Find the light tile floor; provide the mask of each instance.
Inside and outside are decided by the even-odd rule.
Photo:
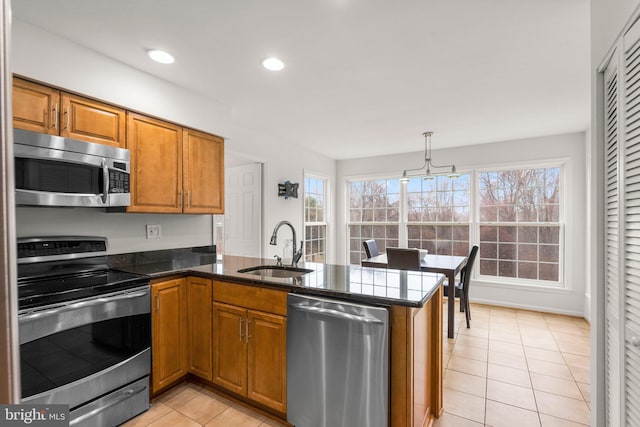
[[[444,414],[435,422],[435,427],[491,426],[496,427],[528,427],[582,426],[589,424],[589,325],[584,319],[528,311],[472,304],[472,327],[467,330],[463,314],[456,309],[455,339],[446,339],[446,303],[443,311],[444,317]],[[284,425],[222,397],[196,384],[183,383],[155,399],[150,410],[126,423],[126,427],[188,427],[195,426],[272,427]]]
[[[496,427],[529,426],[544,427],[589,425],[589,324],[583,319],[572,317],[482,305],[471,304],[471,328],[467,330],[464,315],[456,307],[455,339],[446,339],[446,317],[443,348],[444,366],[444,413],[435,423],[435,427],[491,426]]]
[[[152,401],[152,406],[148,411],[124,424],[123,427],[197,427],[201,426],[212,427],[280,427],[285,425],[231,401],[211,391],[193,383],[182,383],[159,396]]]

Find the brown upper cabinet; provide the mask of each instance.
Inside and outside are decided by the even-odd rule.
[[[13,77],[13,124],[15,128],[56,135],[89,142],[124,148],[126,133],[126,114],[125,110],[93,100],[65,92],[43,85],[26,80]]]
[[[127,207],[127,212],[182,213],[213,214],[224,213],[224,140],[216,136],[180,127],[171,123],[130,112],[127,115],[127,146],[131,153],[132,184],[131,189],[131,206]]]
[[[184,128],[183,135],[183,184],[186,195],[186,202],[183,209],[185,213],[224,213],[224,140],[216,136]]]
[[[182,191],[182,128],[173,124],[133,113],[127,113],[127,147],[130,151],[131,169],[131,205],[127,208],[127,212],[181,213],[183,196]]]

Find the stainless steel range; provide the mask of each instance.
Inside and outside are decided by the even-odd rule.
[[[69,404],[72,425],[91,426],[115,426],[149,408],[149,378],[151,362],[151,321],[149,277],[110,269],[107,264],[107,239],[99,237],[41,237],[18,239],[19,336],[20,342],[22,401],[33,403]]]

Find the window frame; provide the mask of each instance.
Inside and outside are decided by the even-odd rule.
[[[369,174],[363,175],[346,176],[344,179],[345,197],[345,221],[346,227],[345,234],[347,237],[345,248],[346,248],[345,259],[347,264],[351,264],[351,232],[350,227],[354,225],[359,226],[371,225],[374,226],[383,226],[396,225],[398,228],[398,247],[407,247],[409,240],[409,226],[437,225],[446,226],[454,225],[457,223],[449,222],[417,222],[408,220],[409,208],[408,204],[409,198],[408,186],[400,182],[400,176],[395,174],[383,174],[377,175]],[[373,181],[376,180],[394,180],[398,181],[399,191],[399,219],[397,222],[364,221],[351,221],[350,210],[351,193],[350,190],[352,182]],[[467,223],[469,228],[469,247],[465,253],[465,257],[470,250],[471,246],[473,229],[471,220],[473,213],[473,207],[472,203],[473,197],[472,191],[473,185],[473,173],[465,170],[459,170],[462,175],[469,175],[469,222]],[[361,246],[360,253],[364,255],[364,250]],[[361,236],[354,239],[365,239]]]
[[[345,245],[345,257],[346,265],[351,265],[351,248],[350,244],[351,240],[350,225],[362,226],[366,225],[377,226],[384,226],[397,224],[398,228],[398,237],[399,247],[404,238],[406,247],[407,238],[406,227],[402,227],[403,219],[407,216],[406,201],[406,192],[402,192],[402,183],[399,182],[400,187],[399,210],[399,219],[397,223],[370,221],[366,222],[362,221],[354,222],[350,222],[350,212],[351,190],[350,183],[355,182],[373,180],[399,180],[400,176],[393,174],[369,174],[363,175],[345,176],[343,183],[345,191],[344,205],[345,225],[345,234],[346,238]],[[364,255],[364,248],[360,244],[360,253]],[[357,238],[362,239],[362,237]]]
[[[569,177],[573,175],[571,158],[559,157],[523,162],[515,162],[484,165],[478,167],[458,168],[461,173],[470,175],[469,251],[473,245],[479,244],[480,236],[480,208],[479,197],[480,191],[479,174],[483,172],[493,172],[523,169],[558,168],[560,196],[559,203],[559,223],[548,223],[560,227],[559,235],[558,282],[535,279],[526,279],[485,275],[481,275],[478,266],[474,266],[472,277],[474,281],[494,287],[560,293],[568,293],[572,290],[570,274],[572,266],[571,258],[566,254],[567,242],[572,241],[573,234],[577,231],[566,224],[566,218],[572,218],[572,207],[568,200],[572,190]],[[345,236],[346,236],[344,257],[347,265],[350,264],[351,243],[350,226],[367,224],[390,225],[396,223],[355,223],[350,221],[350,183],[367,180],[388,179],[400,179],[400,174],[377,174],[355,175],[345,176],[343,180],[344,196]],[[406,246],[408,242],[408,196],[406,190],[400,190],[400,217],[398,235],[399,246]],[[547,223],[532,223],[540,226]],[[516,227],[520,223],[513,223]]]
[[[540,227],[546,224],[559,226],[559,240],[558,249],[559,253],[558,264],[558,282],[554,281],[485,275],[480,274],[479,264],[480,260],[479,254],[476,261],[478,265],[473,270],[472,278],[480,282],[521,289],[528,288],[537,289],[541,288],[548,289],[568,290],[570,281],[567,277],[567,272],[571,271],[567,267],[568,258],[566,254],[566,245],[568,229],[566,225],[567,212],[570,208],[567,198],[569,193],[567,176],[571,173],[571,160],[567,158],[555,158],[531,162],[521,162],[491,165],[475,168],[473,172],[473,213],[474,243],[480,245],[480,225],[488,223],[480,223],[480,182],[479,177],[480,173],[527,169],[559,168],[559,184],[560,193],[558,222],[536,223],[532,226]],[[496,226],[501,224],[517,226],[528,223],[511,222],[505,223],[495,222]]]
[[[405,247],[408,247],[410,239],[409,232],[409,227],[413,226],[424,227],[422,226],[445,227],[455,227],[465,223],[468,233],[467,246],[463,254],[455,254],[455,248],[456,242],[464,242],[464,240],[456,240],[453,235],[449,241],[451,245],[451,252],[453,256],[467,256],[472,246],[473,212],[473,173],[464,171],[460,171],[460,175],[466,175],[469,177],[468,190],[469,203],[467,208],[468,210],[468,219],[466,223],[452,221],[438,221],[437,219],[432,221],[413,221],[409,220],[409,207],[410,193],[408,190],[409,184],[405,185],[405,196],[406,204],[404,208],[407,212],[405,219],[404,227],[406,231],[406,236]],[[439,178],[455,181],[456,179],[449,178],[445,175],[439,175]],[[447,192],[460,192],[460,190],[453,189]],[[443,193],[440,191],[436,190],[436,193]],[[437,251],[429,253],[437,254]],[[422,190],[420,193],[425,194]],[[418,239],[422,242],[422,238]],[[436,238],[435,242],[439,241]]]
[[[328,263],[330,254],[329,241],[329,234],[331,218],[331,181],[330,176],[305,169],[303,172],[303,207],[302,211],[303,237],[303,241],[305,242],[303,250],[303,261],[308,262],[316,262],[314,261],[307,261],[307,256],[312,254],[307,253],[308,246],[307,243],[307,226],[325,226],[324,245],[324,258],[323,263]],[[324,198],[323,215],[324,221],[307,222],[306,219],[307,208],[306,203],[306,198],[307,192],[306,183],[307,179],[313,179],[325,182],[324,183],[324,189],[323,200]]]

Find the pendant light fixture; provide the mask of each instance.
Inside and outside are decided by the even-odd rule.
[[[421,176],[426,180],[432,180],[438,175],[445,175],[451,178],[456,178],[460,176],[456,169],[456,165],[448,165],[440,166],[436,165],[432,162],[431,151],[431,137],[434,132],[428,131],[423,133],[425,140],[425,146],[424,163],[422,167],[411,169],[404,169],[400,182],[405,183],[409,182],[410,178]],[[444,171],[445,168],[449,171]]]

